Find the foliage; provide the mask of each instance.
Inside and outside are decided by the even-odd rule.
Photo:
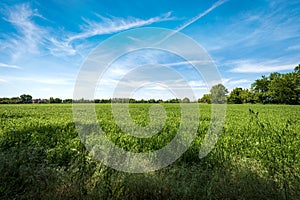
[[[227,98],[227,103],[236,104],[250,103],[254,103],[253,97],[253,93],[247,89],[237,88],[236,88],[232,90]]]
[[[252,88],[254,92],[254,96],[256,97],[256,102],[261,103],[291,104],[300,104],[300,88],[299,90],[300,82],[300,77],[299,64],[295,69],[295,71],[290,73],[282,74],[276,72],[271,74],[267,77],[263,75],[261,79],[257,79],[252,85]]]
[[[190,103],[190,99],[186,97],[181,101],[184,103]]]
[[[277,72],[272,73],[268,76],[263,76],[259,79],[255,80],[255,81],[251,86],[251,90],[246,89],[238,88],[233,89],[227,99],[229,103],[237,104],[246,103],[252,103],[275,104],[300,104],[300,64],[295,68],[294,72],[287,73],[285,74],[281,74]]]
[[[58,98],[56,98],[50,97],[49,102],[52,103],[62,103],[62,99]]]
[[[24,103],[32,103],[32,96],[27,94],[24,94],[20,96],[21,102]]]
[[[218,84],[213,86],[212,87],[210,90],[211,97],[211,101],[212,103],[221,104],[226,103],[226,95],[228,92],[228,91],[224,85],[222,84]]]
[[[300,107],[284,105],[227,105],[227,113],[223,132],[214,149],[204,158],[200,160],[198,154],[203,139],[209,128],[211,113],[211,105],[200,105],[200,117],[198,135],[186,153],[172,165],[156,172],[141,174],[130,174],[116,171],[94,160],[85,149],[77,135],[73,120],[71,105],[65,104],[36,104],[32,105],[0,105],[0,199],[155,199],[298,199],[300,192],[300,156],[299,152],[300,138]],[[124,134],[116,124],[109,104],[96,105],[97,117],[101,126],[111,141],[115,143],[121,148],[135,152],[139,152],[158,149],[166,145],[175,135],[180,124],[180,106],[176,104],[163,104],[167,115],[167,120],[161,131],[151,138],[140,139]],[[152,104],[132,104],[129,109],[134,122],[142,126],[147,125],[150,121],[148,113]]]
[[[204,103],[211,104],[211,94],[204,94],[202,98],[197,101],[200,103]]]

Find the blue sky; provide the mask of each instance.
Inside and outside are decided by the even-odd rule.
[[[0,2],[0,97],[9,97],[18,96],[24,93],[30,94],[35,98],[47,98],[51,97],[72,98],[77,75],[85,59],[94,48],[107,39],[130,29],[145,27],[156,27],[172,29],[187,35],[201,45],[211,57],[221,74],[223,84],[230,90],[236,87],[250,88],[251,83],[256,79],[275,71],[283,73],[293,71],[294,67],[300,63],[300,1],[272,0],[244,0],[194,1],[190,0],[184,1],[177,0],[169,1],[164,0],[138,1],[112,1],[108,0],[66,1],[53,0],[45,1],[25,1],[5,0]],[[175,56],[162,56],[161,52],[149,50],[145,52],[128,54],[115,63],[107,72],[95,93],[95,98],[108,98],[112,96],[114,87],[118,81],[125,77],[131,64],[149,64],[161,60],[169,66],[173,66],[177,63],[182,73],[189,74],[189,67],[185,69],[182,61]],[[137,98],[161,98],[166,99],[174,97],[164,86],[154,85],[142,87],[138,85],[141,78],[134,80],[135,76],[130,75],[131,81],[135,81],[138,87],[132,97]],[[193,78],[186,80],[195,92],[195,96],[189,98],[199,98],[209,91],[203,80]],[[167,78],[165,85],[171,84],[180,87],[180,81]],[[154,77],[158,72],[144,68],[147,74]],[[138,62],[136,58],[142,58],[144,62]]]

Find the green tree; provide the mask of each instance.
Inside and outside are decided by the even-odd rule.
[[[156,100],[154,99],[150,99],[149,98],[148,103],[156,103]]]
[[[252,90],[247,89],[243,91],[242,96],[244,102],[242,103],[255,103],[254,98],[254,94]]]
[[[255,94],[254,95],[255,101],[259,103],[270,103],[271,99],[269,91],[270,79],[268,77],[264,76],[263,75],[261,79],[254,80],[256,81],[251,85],[251,87]]]
[[[56,103],[62,103],[62,99],[58,98],[55,98],[54,101]]]
[[[242,104],[243,102],[243,96],[242,98],[243,89],[241,88],[236,88],[232,90],[229,95],[227,99],[228,104],[229,103],[236,104]]]
[[[211,104],[211,95],[209,94],[204,94],[202,98],[197,100],[199,101],[197,102],[201,103],[204,103]]]
[[[227,98],[227,102],[230,103],[235,104],[250,103],[254,103],[253,98],[253,94],[250,90],[246,89],[238,88],[236,88],[232,90]]]
[[[52,103],[62,103],[62,99],[58,98],[56,98],[50,97],[50,98],[49,102]]]
[[[226,103],[226,95],[228,92],[227,88],[222,84],[218,84],[211,87],[213,88],[210,89],[211,97],[211,101],[212,103],[221,104]]]
[[[184,103],[190,103],[190,99],[186,97],[181,101]]]
[[[272,98],[272,103],[289,104],[295,104],[298,102],[298,98],[299,92],[297,89],[300,83],[296,73],[286,73],[288,74],[284,74],[276,79],[273,79],[270,84],[270,91]]]
[[[6,97],[2,98],[0,98],[0,103],[3,104],[9,104],[10,103],[10,99]]]
[[[19,97],[14,97],[10,98],[9,102],[12,104],[18,104],[22,103],[22,99]]]
[[[19,97],[21,98],[21,102],[24,103],[32,103],[32,96],[28,94],[23,94]]]
[[[285,74],[281,74],[277,72],[271,73],[268,77],[264,76],[260,79],[256,80],[251,87],[254,92],[254,96],[253,98],[256,102],[265,103],[269,103],[292,104],[300,104],[300,65],[295,67],[294,72],[287,73]]]
[[[300,64],[297,64],[299,65],[295,67],[294,70],[296,73],[300,73]]]
[[[295,70],[295,80],[296,88],[295,88],[297,96],[297,104],[300,104],[300,64],[297,66],[296,66],[294,70]]]

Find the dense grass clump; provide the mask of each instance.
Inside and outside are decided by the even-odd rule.
[[[300,193],[300,107],[284,105],[228,105],[224,127],[221,135],[214,149],[204,159],[199,159],[198,155],[203,139],[209,128],[211,115],[211,105],[200,105],[200,118],[197,136],[187,151],[173,164],[158,171],[141,174],[133,174],[117,171],[96,161],[87,151],[81,141],[76,130],[70,105],[0,105],[0,199],[7,199],[299,199]],[[96,105],[97,119],[107,137],[118,146],[128,151],[137,152],[145,152],[160,149],[171,141],[175,136],[180,125],[180,106],[176,104],[162,104],[165,109],[167,118],[165,123],[157,134],[148,138],[136,138],[125,133],[116,124],[109,104]],[[130,109],[130,114],[133,121],[143,127],[150,123],[149,110],[151,104],[131,104]]]

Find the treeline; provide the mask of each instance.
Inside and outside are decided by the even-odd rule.
[[[166,100],[158,99],[159,100],[154,99],[150,99],[146,100],[144,99],[138,100],[130,98],[122,98],[102,99],[98,99],[92,100],[81,98],[83,99],[75,99],[77,100],[69,99],[63,99],[51,97],[48,99],[33,99],[31,95],[27,94],[24,94],[19,97],[5,98],[7,97],[1,98],[0,99],[0,104],[45,104],[49,103],[51,104],[55,104],[66,103],[64,104],[73,103],[189,103],[191,102],[189,98],[179,99],[178,98]]]
[[[300,104],[300,63],[294,70],[294,72],[283,74],[276,72],[272,73],[268,76],[263,76],[259,79],[255,80],[255,82],[251,84],[251,89],[245,89],[238,87],[232,90],[228,96],[228,91],[225,87],[220,84],[217,86],[213,86],[209,94],[205,94],[198,102],[203,103],[223,103],[226,101],[231,104],[255,103],[270,104]]]
[[[204,94],[202,98],[197,100],[200,103],[205,103],[212,104],[210,103],[220,104],[225,103],[236,104],[251,103],[274,104],[300,104],[300,63],[294,70],[293,72],[282,74],[276,72],[272,73],[268,76],[263,76],[251,84],[251,89],[245,89],[238,87],[234,89],[229,93],[227,88],[223,84],[214,85],[211,89],[209,94]],[[166,100],[158,99],[159,100],[154,99],[144,100],[145,99],[138,100],[130,98],[95,99],[93,100],[83,99],[72,100],[74,99],[63,99],[50,97],[49,99],[33,99],[31,95],[24,94],[19,97],[5,98],[0,98],[0,104],[13,104],[36,103],[191,103],[190,98],[178,99],[178,98]]]

